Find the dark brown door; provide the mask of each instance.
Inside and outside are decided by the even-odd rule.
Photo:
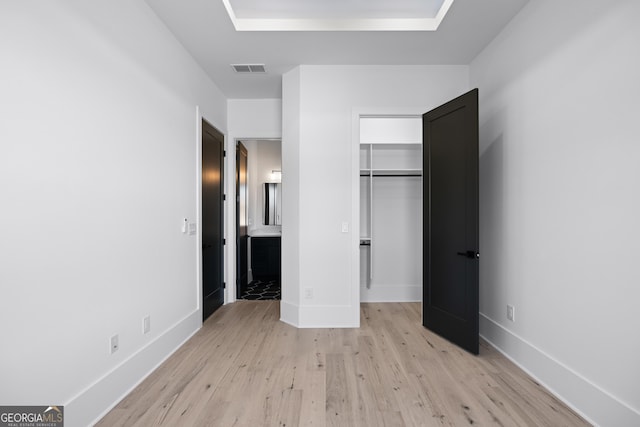
[[[248,202],[247,169],[248,155],[246,149],[241,142],[238,142],[236,150],[236,192],[237,196],[236,203],[236,231],[237,241],[236,243],[237,253],[236,257],[237,261],[237,298],[241,298],[243,292],[247,289],[248,279]]]
[[[479,313],[478,276],[479,270],[478,197],[478,89],[473,90],[423,115],[424,197],[424,272],[423,295],[423,320],[424,326],[472,353],[478,354],[479,348],[478,317]]]
[[[224,257],[223,196],[223,180],[224,138],[222,134],[203,120],[202,125],[202,244],[203,286],[203,320],[207,319],[214,311],[224,303],[223,262]]]

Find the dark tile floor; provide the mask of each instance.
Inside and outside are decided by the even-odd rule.
[[[248,286],[246,290],[241,294],[240,299],[251,300],[281,300],[281,286],[279,280],[264,281],[258,280],[253,280]]]

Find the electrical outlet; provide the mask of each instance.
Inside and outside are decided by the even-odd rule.
[[[305,288],[304,293],[305,299],[313,299],[313,288]]]
[[[147,316],[143,318],[143,334],[146,334],[150,332],[150,316]]]
[[[112,354],[116,352],[119,348],[119,338],[117,334],[111,337],[109,342],[110,344],[110,354]]]
[[[507,305],[507,319],[513,322],[515,322],[515,311],[514,306],[510,305]]]

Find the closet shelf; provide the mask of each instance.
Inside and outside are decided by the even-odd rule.
[[[387,176],[391,177],[398,176],[398,177],[405,176],[422,176],[422,169],[360,169],[360,176],[374,176],[372,177],[381,176]]]

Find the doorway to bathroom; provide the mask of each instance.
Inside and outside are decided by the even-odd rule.
[[[236,261],[237,270],[236,291],[237,299],[252,300],[279,300],[281,296],[281,239],[282,219],[281,214],[282,198],[281,169],[282,147],[281,140],[269,139],[249,139],[237,141],[236,152]]]

